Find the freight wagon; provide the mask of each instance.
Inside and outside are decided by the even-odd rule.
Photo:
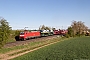
[[[53,35],[53,30],[40,30],[41,34],[42,37],[51,36]]]
[[[63,35],[63,36],[69,31],[65,30],[59,30],[61,29],[57,30],[54,30],[54,35]]]

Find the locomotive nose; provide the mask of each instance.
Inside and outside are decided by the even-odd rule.
[[[25,35],[20,35],[20,37],[23,37]]]

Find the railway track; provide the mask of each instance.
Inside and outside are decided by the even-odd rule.
[[[59,35],[54,35],[52,36],[44,37],[33,39],[31,39],[23,41],[18,41],[7,43],[8,44],[4,45],[4,48],[7,48],[16,46],[23,45],[27,44],[31,42],[43,40],[49,40],[57,37]]]

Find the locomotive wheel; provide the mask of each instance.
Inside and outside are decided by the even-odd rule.
[[[15,36],[15,40],[18,41],[19,41],[19,36]]]
[[[22,41],[25,41],[27,39],[23,38]]]

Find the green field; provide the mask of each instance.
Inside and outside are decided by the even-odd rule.
[[[38,50],[24,55],[16,58],[12,60],[90,60],[90,37],[81,37],[79,38],[75,38],[68,40],[60,42],[57,43],[46,47],[42,48]]]
[[[3,54],[10,52],[14,50],[27,49],[27,50],[30,49],[30,50],[36,47],[40,46],[53,42],[59,41],[60,39],[60,41],[65,39],[60,37],[59,38],[55,38],[46,40],[42,40],[33,42],[33,41],[25,45],[21,45],[8,48],[4,48],[4,46],[1,50],[0,48],[0,53]]]

